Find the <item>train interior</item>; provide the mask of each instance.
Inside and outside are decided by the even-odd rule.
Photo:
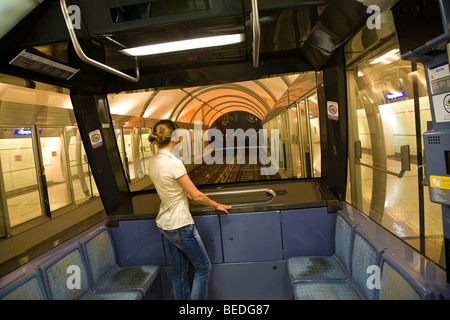
[[[210,300],[415,299],[450,300],[450,183],[450,118],[437,107],[449,92],[449,26],[438,21],[450,21],[450,7],[441,0],[425,2],[416,0],[119,0],[1,0],[0,15],[0,299],[172,299],[170,254],[154,220],[161,202],[148,174],[149,159],[158,151],[147,139],[160,118],[176,121],[182,141],[174,150],[197,188],[213,199],[233,206],[228,216],[191,201],[191,212],[212,264],[208,290]],[[82,278],[80,290],[69,289],[69,268],[77,266]],[[130,287],[113,290],[116,281],[135,281]],[[111,263],[109,267],[100,266],[98,259]],[[415,8],[414,14],[406,18],[409,8]],[[96,249],[99,258],[90,257]]]

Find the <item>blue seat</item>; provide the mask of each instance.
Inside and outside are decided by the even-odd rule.
[[[96,292],[127,290],[134,290],[138,291],[144,296],[158,276],[160,272],[160,267],[156,265],[148,265],[121,267],[117,263],[113,244],[108,228],[102,228],[93,234],[80,242],[88,262],[91,281]]]
[[[310,282],[306,283],[299,283],[293,286],[293,292],[295,300],[359,300],[360,296],[354,288],[350,282],[343,283],[335,282]]]
[[[369,275],[367,271],[370,266],[378,266],[378,260],[380,253],[381,255],[382,250],[375,248],[377,247],[373,244],[359,232],[356,232],[354,242],[352,257],[351,281],[356,287],[356,288],[361,290],[363,294],[362,298],[371,300],[375,299],[376,290],[371,289],[367,286],[367,282]]]
[[[142,299],[142,293],[130,290],[125,292],[107,293],[98,293],[93,291],[88,276],[88,268],[79,243],[52,258],[39,267],[49,298],[53,300],[69,300],[86,299],[105,300],[109,299],[122,300],[135,300]],[[72,275],[79,278],[72,283],[71,279]],[[72,274],[74,267],[78,270]]]
[[[299,281],[324,280],[343,280],[348,279],[350,270],[350,258],[352,234],[352,226],[348,223],[339,214],[336,219],[335,236],[335,253],[331,256],[301,256],[293,257],[288,259],[288,272],[290,276],[290,280],[292,285]]]
[[[38,271],[34,271],[16,280],[1,290],[0,291],[0,300],[47,300],[48,298],[43,282],[40,275]]]
[[[417,274],[407,266],[395,260],[388,254],[384,253],[381,259],[381,275],[379,295],[379,300],[416,300],[425,299],[423,300],[433,299],[433,294],[427,281]]]
[[[344,300],[375,299],[375,290],[369,289],[366,282],[368,278],[367,270],[369,266],[377,265],[379,255],[381,251],[376,249],[377,248],[358,232],[355,232],[353,248],[352,247],[351,263],[350,278],[342,281],[326,281],[329,279],[316,279],[319,281],[301,282],[294,283],[293,290],[294,299],[299,300]]]

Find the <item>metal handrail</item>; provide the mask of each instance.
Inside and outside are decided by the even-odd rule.
[[[361,162],[355,161],[355,164],[359,164],[359,165],[367,167],[371,169],[389,174],[395,176],[399,178],[402,178],[406,170],[402,169],[401,170],[399,173],[391,171],[378,167],[366,164]]]
[[[252,32],[253,36],[252,40],[253,54],[253,68],[257,68],[259,64],[259,60],[260,40],[260,22],[259,17],[258,4],[257,0],[252,0],[251,5],[252,3],[252,11],[250,15],[250,18],[252,22]]]
[[[136,76],[134,77],[120,71],[97,61],[88,57],[84,52],[81,47],[75,32],[67,7],[66,0],[60,0],[60,4],[61,8],[68,31],[75,51],[80,59],[84,62],[99,68],[103,70],[130,81],[134,82],[138,82],[140,77],[138,61],[136,57],[134,57],[135,61],[135,66]]]
[[[410,150],[409,145],[405,145],[401,146],[401,170],[399,173],[395,172],[382,168],[363,163],[359,160],[362,158],[361,145],[361,141],[357,139],[354,143],[355,149],[355,158],[354,163],[363,166],[382,172],[401,178],[403,177],[405,172],[410,170]]]
[[[212,196],[234,195],[250,194],[255,193],[268,193],[272,196],[270,199],[263,201],[250,202],[241,204],[232,204],[233,207],[238,207],[259,204],[266,204],[272,202],[276,197],[277,196],[275,191],[269,188],[255,188],[251,189],[247,189],[229,190],[225,190],[209,192],[205,192],[204,194],[209,197]]]

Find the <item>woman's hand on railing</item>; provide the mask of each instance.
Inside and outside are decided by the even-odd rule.
[[[215,210],[222,211],[228,214],[229,214],[228,209],[231,209],[232,207],[233,206],[217,203],[216,204],[214,207]]]

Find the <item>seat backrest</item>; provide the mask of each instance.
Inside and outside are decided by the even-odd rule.
[[[383,259],[382,263],[379,296],[379,300],[420,300],[421,296],[417,290],[406,280],[404,275],[403,275],[397,270],[387,261]]]
[[[18,279],[6,287],[0,290],[0,300],[47,300],[48,298],[45,288],[40,275],[38,271],[34,271]]]
[[[90,287],[89,282],[86,265],[81,251],[81,247],[77,245],[51,259],[41,266],[40,270],[44,280],[45,285],[49,294],[49,299],[60,300],[74,300],[78,299],[90,291]]]
[[[378,253],[379,251],[363,237],[360,233],[356,232],[355,234],[354,241],[352,256],[352,277],[354,281],[365,295],[371,300],[375,299],[375,290],[370,288],[369,289],[367,285],[368,275],[367,271],[370,266],[377,266]]]
[[[86,253],[86,256],[89,264],[89,268],[91,273],[93,285],[95,286],[99,279],[110,270],[117,265],[115,255],[114,249],[110,235],[106,227],[87,239],[81,242],[81,243]]]
[[[345,220],[345,219],[338,215],[336,220],[335,235],[335,254],[344,264],[348,272],[350,272],[350,263],[352,232],[352,228]]]

